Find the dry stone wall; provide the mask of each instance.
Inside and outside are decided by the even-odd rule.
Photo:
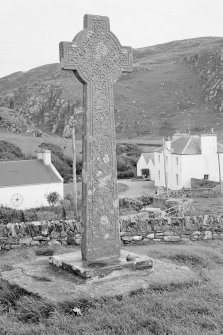
[[[136,243],[173,242],[182,242],[215,239],[223,239],[223,215],[214,215],[214,214],[194,216],[175,217],[171,218],[162,216],[162,212],[153,212],[141,211],[141,212],[120,217],[120,233],[122,244]],[[0,250],[7,250],[19,248],[23,246],[48,246],[73,245],[80,245],[81,239],[82,228],[79,222],[75,220],[56,220],[52,221],[17,223],[9,223],[6,225],[0,225]]]

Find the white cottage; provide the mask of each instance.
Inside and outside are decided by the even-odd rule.
[[[63,198],[63,179],[59,173],[51,162],[51,150],[44,150],[37,153],[37,159],[13,161],[0,161],[0,205],[6,206],[11,208],[25,210],[23,209],[35,208],[45,206],[49,206],[46,197],[48,194],[55,191]]]
[[[154,181],[155,170],[154,169],[154,153],[142,153],[137,164],[137,176],[143,176],[150,179],[150,180]]]
[[[168,188],[174,190],[191,187],[191,178],[204,179],[210,179],[208,180],[219,182],[219,166],[221,170],[221,177],[223,180],[223,145],[217,142],[217,134],[209,134],[196,135],[184,134],[175,134],[172,139],[165,141],[165,145],[158,149],[154,153],[155,179],[155,186],[161,187],[165,187],[164,155],[165,156],[166,168],[166,176]]]

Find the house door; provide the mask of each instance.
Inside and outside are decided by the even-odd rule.
[[[150,178],[150,170],[148,169],[142,169],[142,176],[145,178]]]

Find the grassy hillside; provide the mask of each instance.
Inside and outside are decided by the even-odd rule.
[[[219,61],[219,53],[214,52],[223,48],[223,38],[206,37],[173,42],[134,50],[134,65],[133,72],[129,74],[123,74],[119,81],[115,84],[115,114],[117,139],[122,140],[154,140],[162,136],[170,135],[176,130],[190,129],[196,132],[208,130],[212,127],[221,133],[223,126],[223,120],[219,104],[214,101],[215,97],[210,86],[213,99],[206,98],[208,76],[200,76],[202,69],[208,67],[209,57],[213,61],[209,73],[219,79],[223,65]],[[77,107],[82,106],[82,86],[73,74],[61,71],[59,64],[50,64],[24,72],[18,72],[0,79],[0,105],[17,110],[22,116],[36,127],[49,134],[56,134],[61,135],[69,117]],[[193,66],[195,57],[200,57],[199,67]],[[81,127],[77,135],[80,140]]]

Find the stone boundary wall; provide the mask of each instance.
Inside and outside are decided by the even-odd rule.
[[[181,242],[214,239],[223,239],[223,215],[216,215],[212,214],[206,215],[178,217],[173,218],[167,217],[163,217],[161,212],[152,213],[143,211],[135,214],[120,216],[120,234],[123,244],[136,243],[142,242],[146,243],[157,242]],[[9,223],[6,225],[0,225],[0,250],[8,250],[22,247],[23,246],[46,246],[69,245],[80,245],[82,228],[79,222],[75,220],[56,220],[50,221],[19,223]]]
[[[128,215],[120,217],[121,233],[121,238],[124,244],[127,244],[131,242],[183,242],[199,240],[216,239],[223,239],[223,215],[215,215],[211,214],[207,215],[177,217],[148,217],[147,213],[141,212],[142,213]]]
[[[216,188],[194,188],[189,189],[183,189],[174,191],[170,191],[170,196],[173,197],[194,197],[205,194],[215,194],[219,193],[219,190]]]
[[[81,235],[82,229],[81,225],[78,221],[74,220],[53,220],[49,221],[39,221],[15,223],[9,223],[6,225],[0,225],[0,249],[4,250],[8,250],[18,248],[22,246],[37,246],[42,245],[42,246],[71,245],[79,245],[81,242]]]

